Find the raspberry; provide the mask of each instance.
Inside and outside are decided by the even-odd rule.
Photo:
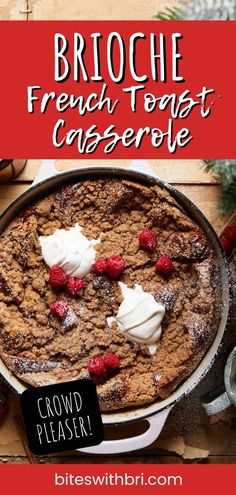
[[[70,276],[67,283],[67,288],[70,295],[74,296],[78,294],[78,292],[82,290],[84,288],[85,284],[84,280],[80,279],[76,277]]]
[[[143,230],[139,235],[139,242],[140,248],[144,249],[145,250],[152,251],[155,249],[157,241],[157,236],[155,231],[153,230]]]
[[[125,263],[124,259],[120,256],[111,256],[107,261],[107,274],[112,278],[118,278],[124,269],[125,265]]]
[[[223,234],[220,239],[221,240],[221,244],[227,256],[230,257],[232,253],[233,249],[232,244],[231,246],[230,242],[227,237]]]
[[[236,247],[236,227],[228,226],[224,229],[224,230],[223,234],[234,248]]]
[[[66,286],[67,282],[67,276],[63,269],[58,265],[55,265],[51,267],[49,271],[49,281],[50,285],[54,288],[62,287]]]
[[[107,261],[102,259],[97,259],[93,265],[93,270],[96,274],[100,275],[105,273],[107,269]]]
[[[88,365],[87,366],[90,373],[97,376],[102,376],[106,374],[106,365],[105,367],[104,359],[98,356],[94,356],[88,361]]]
[[[118,356],[114,353],[112,352],[108,352],[104,357],[104,363],[106,367],[106,368],[113,369],[118,369],[120,365],[120,360]]]
[[[64,299],[57,299],[50,307],[50,311],[55,315],[60,318],[64,318],[66,315],[68,311],[68,305],[66,300]]]
[[[166,255],[162,255],[158,260],[155,265],[155,268],[157,272],[164,274],[169,274],[173,271],[174,267],[172,260]]]

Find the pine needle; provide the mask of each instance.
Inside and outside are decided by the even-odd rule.
[[[178,0],[179,7],[167,8],[163,11],[158,12],[154,17],[154,19],[165,21],[184,20],[236,20],[236,0],[188,0],[190,1],[182,0]]]

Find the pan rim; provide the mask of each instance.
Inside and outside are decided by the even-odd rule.
[[[140,182],[156,184],[168,190],[173,197],[182,205],[187,203],[189,209],[197,215],[205,227],[211,234],[215,244],[214,249],[218,248],[218,254],[221,258],[219,265],[221,264],[221,285],[223,285],[223,274],[225,279],[224,283],[227,294],[227,298],[216,335],[211,345],[196,368],[177,388],[167,399],[145,406],[138,407],[131,411],[127,410],[110,412],[102,414],[105,425],[126,424],[147,419],[168,409],[170,409],[186,395],[190,393],[202,380],[214,363],[217,354],[222,344],[223,339],[230,317],[231,302],[230,283],[228,263],[219,239],[212,225],[199,208],[184,194],[175,187],[157,177],[152,176],[147,173],[121,167],[100,166],[83,167],[58,173],[39,182],[32,185],[12,202],[7,207],[0,215],[0,225],[12,210],[13,212],[12,217],[7,224],[15,217],[15,207],[22,201],[36,192],[37,197],[46,193],[41,190],[45,186],[51,185],[48,192],[61,185],[56,182],[62,182],[63,178],[69,181],[70,178],[81,177],[86,181],[86,177],[94,180],[99,176],[110,176],[114,174],[127,179],[132,177],[136,182]],[[8,385],[13,390],[19,395],[20,393],[2,374],[0,370],[0,375]],[[110,419],[114,416],[121,416],[130,415],[132,418],[118,419]],[[215,351],[212,355],[211,351],[218,340]],[[0,227],[0,235],[6,227],[6,224],[2,230]],[[12,377],[21,383],[12,373]],[[194,381],[194,375],[198,374],[199,375]],[[202,364],[203,364],[203,370],[199,371]]]

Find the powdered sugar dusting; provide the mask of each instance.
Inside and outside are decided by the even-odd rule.
[[[62,322],[62,329],[63,331],[70,330],[77,322],[77,318],[74,312],[71,308],[69,308],[67,313],[65,317]]]
[[[61,366],[60,362],[46,361],[38,361],[28,360],[24,358],[19,358],[12,356],[8,356],[8,361],[9,363],[16,373],[22,374],[25,373],[42,372],[49,371]]]
[[[159,383],[157,382],[159,382],[161,378],[161,374],[159,373],[157,373],[154,377],[155,382]]]

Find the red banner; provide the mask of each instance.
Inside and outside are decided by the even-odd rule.
[[[21,495],[40,495],[45,494],[56,495],[80,493],[89,495],[103,493],[116,494],[131,493],[142,494],[157,493],[161,494],[180,495],[198,494],[207,495],[211,494],[220,495],[234,486],[235,470],[234,465],[164,465],[156,464],[120,465],[108,464],[98,465],[94,464],[86,465],[79,464],[75,465],[4,465],[0,466],[1,486],[2,492]]]
[[[236,21],[159,22],[155,21],[34,21],[30,22],[2,21],[0,33],[1,55],[1,87],[0,98],[1,118],[0,149],[1,156],[71,158],[235,158],[236,152],[235,127],[236,103],[235,95],[236,75],[234,68],[234,50],[236,38]]]

